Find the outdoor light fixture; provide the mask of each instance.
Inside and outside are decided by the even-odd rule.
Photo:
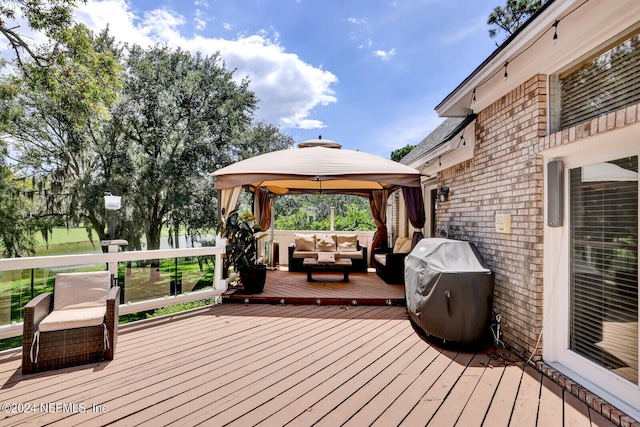
[[[449,190],[450,192],[449,187],[441,186],[440,187],[437,192],[438,200],[441,202],[445,202],[448,200]]]
[[[560,21],[556,20],[553,25],[554,31],[553,37],[552,38],[552,42],[554,46],[557,42],[558,37],[557,32],[557,27]]]
[[[105,210],[106,209],[110,211],[110,226],[109,228],[110,240],[114,240],[115,222],[115,211],[121,208],[121,197],[112,195],[111,193],[107,193],[104,197]]]
[[[506,82],[508,78],[507,66],[508,67],[509,62],[507,62],[509,61],[505,62],[504,67],[504,73],[503,77]]]

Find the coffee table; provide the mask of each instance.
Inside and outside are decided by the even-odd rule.
[[[303,265],[307,272],[307,282],[317,281],[312,278],[312,272],[342,272],[344,276],[343,281],[348,283],[349,279],[349,270],[352,266],[352,262],[351,259],[339,259],[334,262],[319,262],[315,259],[311,258],[304,258]]]

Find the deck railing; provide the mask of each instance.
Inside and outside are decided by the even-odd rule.
[[[22,335],[22,308],[36,295],[53,290],[53,281],[56,273],[62,272],[108,270],[114,273],[121,288],[121,296],[120,315],[155,309],[182,303],[221,296],[227,290],[227,281],[222,278],[222,261],[223,247],[199,247],[201,248],[168,249],[106,253],[0,259],[0,339]]]

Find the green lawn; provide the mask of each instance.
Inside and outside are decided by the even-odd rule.
[[[83,228],[77,228],[55,227],[52,232],[49,242],[49,246],[58,245],[62,245],[81,242],[89,242],[87,231]],[[46,246],[46,242],[39,233],[37,236],[37,247]],[[97,235],[93,230],[92,232],[93,241],[99,245],[99,240]]]

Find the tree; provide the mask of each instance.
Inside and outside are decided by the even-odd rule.
[[[227,152],[235,141],[239,141],[250,123],[257,101],[246,80],[238,84],[233,80],[233,72],[226,70],[217,55],[203,57],[199,52],[193,55],[180,49],[172,51],[167,47],[156,46],[146,49],[134,45],[129,48],[122,98],[113,112],[113,119],[122,131],[134,172],[125,200],[132,203],[135,215],[144,227],[148,249],[160,248],[161,231],[169,220],[178,227],[185,210],[192,205],[199,183],[207,174],[227,164],[231,158]]]
[[[3,126],[3,137],[9,137],[17,154],[15,167],[22,176],[34,176],[38,182],[35,187],[43,197],[42,203],[35,203],[42,208],[32,216],[38,219],[63,217],[75,223],[84,221],[91,206],[86,205],[87,195],[101,178],[102,168],[90,135],[102,127],[103,120],[108,119],[108,110],[116,99],[120,83],[121,70],[117,63],[113,42],[106,30],[96,37],[83,25],[79,24],[59,34],[59,43],[65,47],[65,55],[58,56],[54,62],[45,67],[40,67],[36,61],[25,61],[12,75],[5,78],[0,86],[8,90],[12,88],[14,96],[0,97],[1,108],[11,112]]]
[[[524,22],[540,8],[542,4],[542,0],[507,0],[503,7],[498,6],[494,9],[489,16],[487,22],[488,25],[498,27],[489,29],[489,36],[494,39],[501,30],[506,33],[505,39],[512,35]]]
[[[73,25],[73,10],[78,3],[74,0],[12,0],[0,2],[0,33],[6,38],[14,52],[19,66],[23,64],[26,58],[33,60],[41,67],[50,65],[61,53],[57,42],[67,29]],[[27,37],[18,31],[19,26],[16,17],[21,14],[26,20],[31,29],[42,32],[51,40],[56,42],[46,51],[36,49],[26,41]]]
[[[391,160],[398,162],[411,151],[415,148],[415,145],[408,144],[408,145],[399,149],[395,150],[391,153]]]
[[[173,216],[180,221],[172,221],[170,225],[170,235],[174,236],[172,240],[177,243],[178,223],[185,226],[187,235],[191,236],[198,240],[203,233],[210,232],[217,228],[217,192],[214,180],[209,177],[205,176],[195,183],[190,203],[179,212],[175,212]],[[220,153],[221,160],[225,166],[234,162],[267,152],[289,148],[294,145],[294,140],[288,135],[281,133],[278,127],[261,122],[254,122],[241,135]]]
[[[27,201],[19,195],[20,191],[15,178],[9,169],[0,160],[0,251],[4,257],[14,257],[33,253],[33,247],[35,243],[34,238],[36,223],[27,220],[29,216]]]

